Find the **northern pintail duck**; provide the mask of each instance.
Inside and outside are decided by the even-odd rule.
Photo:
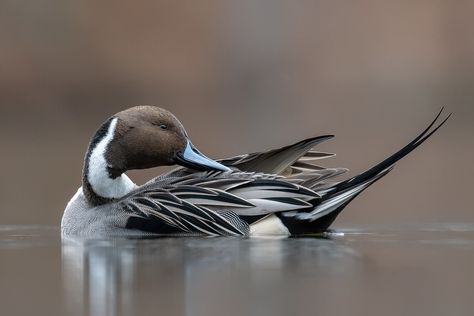
[[[397,161],[407,155],[427,139],[446,122],[449,116],[436,125],[443,109],[423,132],[399,151],[363,173],[343,181],[334,181],[335,177],[344,173],[346,169],[320,167],[313,162],[334,155],[312,150],[316,145],[333,137],[329,135],[310,138],[285,147],[215,161],[202,154],[191,142],[183,126],[173,114],[161,108],[152,106],[137,106],[118,113],[107,120],[97,131],[91,141],[86,154],[81,187],[67,205],[62,219],[61,228],[63,236],[157,235],[231,235],[244,236],[267,235],[295,235],[316,234],[325,232],[345,206],[368,187],[391,171]],[[128,170],[149,168],[174,164],[183,166],[161,175],[138,187],[124,172]]]

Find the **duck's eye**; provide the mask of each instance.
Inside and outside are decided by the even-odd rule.
[[[164,123],[152,122],[151,124],[155,126],[157,126],[164,130],[168,129],[168,125]]]

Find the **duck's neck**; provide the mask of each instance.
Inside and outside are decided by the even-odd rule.
[[[93,205],[99,205],[111,202],[124,196],[133,190],[136,186],[126,175],[121,172],[114,171],[111,166],[110,159],[107,155],[109,144],[113,141],[117,124],[117,118],[111,118],[101,126],[101,127],[96,133],[89,146],[85,159],[83,174],[83,191],[89,203]]]

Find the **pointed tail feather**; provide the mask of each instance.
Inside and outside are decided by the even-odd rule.
[[[359,175],[345,181],[339,183],[335,186],[327,190],[326,194],[327,193],[331,195],[344,190],[350,187],[353,187],[367,180],[372,178],[378,174],[383,170],[388,168],[392,166],[401,159],[403,158],[415,149],[425,141],[441,127],[450,117],[452,113],[447,116],[442,122],[438,124],[435,128],[431,129],[435,124],[438,120],[444,110],[444,106],[435,118],[426,129],[407,145],[389,157],[373,167]]]
[[[329,188],[323,191],[318,191],[322,196],[311,212],[287,212],[277,215],[290,230],[292,235],[318,233],[326,231],[339,214],[350,202],[367,188],[374,183],[390,172],[398,161],[407,155],[429,138],[432,135],[450,118],[450,114],[436,126],[435,125],[445,108],[442,108],[434,120],[429,125],[426,129],[407,145],[392,155],[368,170],[350,179],[340,182]]]

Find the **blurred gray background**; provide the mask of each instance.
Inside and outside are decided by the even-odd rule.
[[[349,167],[352,174],[363,171],[409,141],[426,126],[442,106],[455,114],[445,127],[418,150],[402,161],[392,173],[353,202],[339,219],[337,225],[409,222],[457,222],[474,220],[474,211],[471,205],[474,149],[474,35],[474,1],[286,1],[282,0],[210,1],[103,1],[3,0],[0,4],[0,140],[2,169],[0,223],[58,225],[65,205],[80,185],[83,155],[90,138],[101,122],[114,113],[133,105],[154,104],[170,109],[183,122],[196,145],[209,156],[218,158],[280,146],[314,135],[333,133],[338,137],[320,146],[321,150],[336,152],[338,156],[325,162],[326,166]],[[162,171],[155,169],[130,173],[135,182],[142,183]]]

